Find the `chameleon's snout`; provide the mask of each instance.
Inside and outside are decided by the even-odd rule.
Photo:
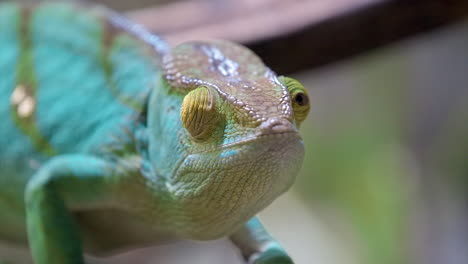
[[[259,126],[262,135],[264,135],[280,133],[297,132],[297,130],[292,124],[289,120],[282,118],[277,117],[273,117],[268,119]]]

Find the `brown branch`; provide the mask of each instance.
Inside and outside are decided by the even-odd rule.
[[[132,19],[145,25],[155,32],[164,35],[173,45],[187,40],[217,38],[226,39],[246,44],[256,52],[276,71],[286,73],[322,65],[377,47],[413,34],[431,29],[466,17],[468,13],[468,1],[464,0],[319,0],[241,0],[239,1],[194,1],[178,2],[160,7],[134,11],[127,13]]]

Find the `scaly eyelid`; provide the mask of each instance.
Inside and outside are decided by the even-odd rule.
[[[302,121],[304,121],[306,118],[310,109],[310,98],[307,91],[302,84],[298,81],[289,77],[281,76],[277,78],[282,84],[286,86],[290,94],[292,102],[293,111],[297,126],[299,127]],[[306,103],[302,105],[294,101],[295,96],[300,93],[304,93],[306,100],[305,98]]]
[[[192,137],[197,141],[202,141],[210,137],[211,133],[214,131],[219,119],[219,114],[216,108],[216,96],[212,90],[205,86],[200,86],[190,92],[185,96],[181,107],[180,114],[183,125]]]

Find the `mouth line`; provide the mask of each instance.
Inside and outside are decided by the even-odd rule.
[[[254,135],[238,141],[226,144],[221,145],[215,148],[211,148],[203,151],[192,153],[186,156],[206,153],[211,152],[217,150],[222,150],[231,147],[244,145],[251,142],[270,137],[283,137],[287,135],[293,135],[297,137],[297,138],[301,138],[299,133],[296,131],[289,131],[285,132],[275,133],[260,135]]]
[[[216,148],[210,148],[210,149],[198,152],[187,154],[181,159],[175,168],[173,172],[173,176],[177,174],[182,165],[189,156],[200,154],[207,153],[218,150],[223,150],[229,148],[229,147],[238,146],[244,145],[253,141],[266,138],[269,137],[281,137],[288,136],[292,135],[298,139],[302,139],[301,138],[300,134],[296,131],[288,131],[286,132],[274,133],[270,134],[258,135],[254,135],[246,138],[242,140],[227,144],[222,145]]]

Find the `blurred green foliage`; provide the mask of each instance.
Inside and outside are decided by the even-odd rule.
[[[464,228],[455,224],[466,221],[459,218],[466,214],[468,171],[468,77],[466,73],[468,66],[468,25],[463,23],[455,27],[428,34],[313,72],[302,73],[296,76],[310,90],[312,106],[310,116],[302,128],[307,151],[302,173],[298,178],[295,188],[313,213],[326,220],[331,228],[336,227],[338,222],[346,223],[358,245],[350,248],[356,248],[361,263],[375,264],[418,263],[465,263],[466,259],[453,246],[462,248]],[[335,235],[339,238],[341,229]],[[337,216],[344,219],[336,221]]]
[[[408,194],[408,182],[405,164],[405,150],[401,143],[400,135],[402,108],[405,104],[404,90],[407,73],[404,58],[381,54],[366,59],[348,73],[347,87],[340,87],[345,90],[328,91],[328,95],[323,91],[315,93],[314,83],[307,81],[307,75],[304,79],[311,87],[312,107],[311,116],[302,129],[305,140],[307,152],[302,174],[298,179],[297,190],[312,204],[323,203],[342,212],[344,217],[353,225],[363,246],[362,257],[368,264],[383,263],[403,263],[405,246],[402,234],[405,228]],[[326,113],[325,116],[314,116],[315,110],[319,113]],[[340,98],[340,92],[346,98]],[[321,99],[326,101],[314,103]]]

